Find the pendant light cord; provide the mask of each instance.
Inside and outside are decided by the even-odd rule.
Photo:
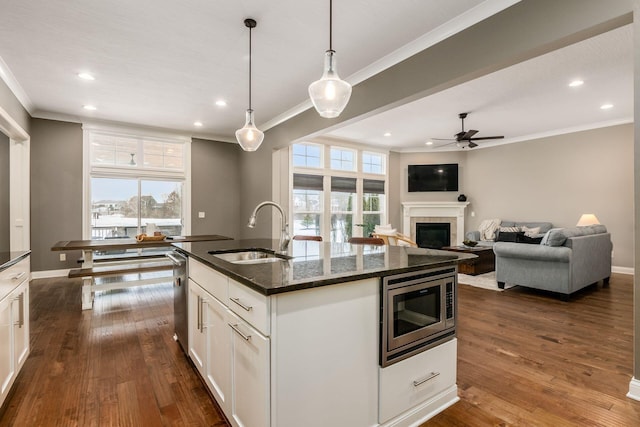
[[[249,108],[251,111],[252,107],[252,41],[251,37],[252,33],[252,29],[253,28],[249,27]]]
[[[333,51],[332,46],[332,0],[330,0],[330,22],[329,26],[330,30],[329,39],[329,50],[332,51]]]

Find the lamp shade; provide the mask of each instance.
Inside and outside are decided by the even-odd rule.
[[[599,220],[597,218],[594,214],[583,214],[580,218],[576,226],[587,226],[591,225],[600,224]]]
[[[244,151],[252,152],[257,150],[261,144],[264,138],[264,133],[254,126],[253,110],[249,109],[246,112],[246,124],[235,132],[236,138],[239,144]]]
[[[335,53],[333,50],[326,51],[325,60],[324,72],[321,79],[310,84],[308,90],[311,101],[321,117],[330,118],[338,117],[349,101],[351,95],[352,89],[350,84],[340,79],[337,72]]]

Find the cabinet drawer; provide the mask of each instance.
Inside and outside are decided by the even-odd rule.
[[[206,266],[202,263],[190,257],[188,267],[188,274],[190,278],[201,286],[206,291],[224,303],[226,303],[228,296],[228,277]]]
[[[229,298],[228,305],[231,310],[250,324],[266,336],[270,336],[270,324],[269,320],[270,312],[270,302],[269,298],[256,292],[245,286],[229,278]]]
[[[1,271],[0,272],[0,299],[3,298],[24,281],[29,279],[30,273],[30,258],[26,256],[26,258],[15,264]]]
[[[414,406],[427,400],[456,383],[457,340],[454,339],[445,343],[385,368],[380,368],[380,391],[379,422],[383,423]]]

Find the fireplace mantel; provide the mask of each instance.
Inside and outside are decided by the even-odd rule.
[[[403,212],[403,234],[410,236],[415,240],[415,223],[420,221],[433,222],[441,221],[445,217],[452,225],[451,236],[452,244],[461,245],[464,238],[464,224],[465,210],[470,202],[402,202]]]

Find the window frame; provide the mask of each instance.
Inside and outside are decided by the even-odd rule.
[[[380,214],[381,223],[385,223],[388,219],[389,212],[388,181],[388,171],[386,167],[388,163],[388,152],[369,147],[355,147],[348,144],[342,145],[334,142],[323,144],[324,160],[321,168],[293,166],[293,152],[295,144],[289,145],[289,215],[291,219],[298,213],[295,209],[293,198],[293,175],[298,174],[311,174],[323,176],[323,210],[321,216],[320,236],[327,242],[332,242],[331,218],[333,213],[331,201],[332,197],[331,178],[356,178],[356,189],[353,201],[352,224],[363,224],[363,205],[362,201],[364,196],[363,186],[364,180],[375,180],[384,182],[385,196],[380,212],[375,212]],[[331,150],[336,148],[354,152],[354,170],[331,169]],[[362,157],[364,153],[378,155],[382,157],[384,173],[364,173]],[[353,237],[360,237],[363,233],[362,227],[352,226],[351,232]],[[320,143],[301,142],[297,144],[309,144],[320,145]],[[366,212],[369,214],[374,212]]]
[[[88,123],[83,123],[83,198],[82,227],[83,239],[87,240],[91,239],[91,178],[115,178],[145,180],[161,180],[182,182],[182,211],[183,233],[187,235],[191,233],[191,138],[185,136],[126,127],[104,126]],[[138,138],[140,145],[145,140],[156,142],[165,142],[182,144],[183,150],[183,166],[181,170],[152,167],[146,167],[142,164],[138,167],[119,165],[92,165],[91,160],[91,139],[93,134],[106,134],[134,138]],[[139,144],[138,150],[142,149]]]

